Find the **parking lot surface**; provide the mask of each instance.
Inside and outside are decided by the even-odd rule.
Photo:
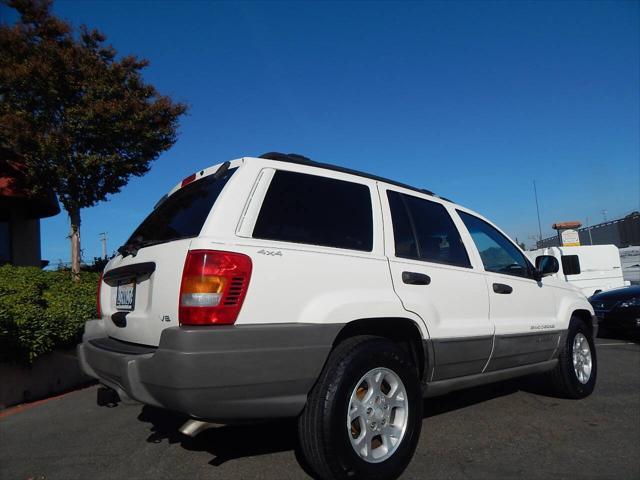
[[[598,338],[599,371],[596,392],[586,400],[574,401],[555,398],[548,393],[541,378],[531,377],[453,393],[426,401],[422,435],[413,461],[402,477],[408,479],[512,479],[584,478],[589,479],[640,479],[640,344],[619,339]],[[184,417],[148,407],[119,405],[113,408],[96,406],[96,386],[36,404],[0,412],[0,478],[8,480],[31,479],[188,479],[309,478],[296,452],[295,421],[240,426],[226,426],[206,431],[193,440],[177,433]]]

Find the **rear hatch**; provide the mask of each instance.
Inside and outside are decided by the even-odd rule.
[[[113,338],[139,344],[158,346],[162,331],[166,328],[179,325],[178,314],[179,293],[183,268],[192,238],[198,236],[212,208],[225,185],[236,170],[226,163],[219,167],[214,167],[187,178],[159,202],[151,213],[134,232],[126,243],[117,250],[121,253],[110,261],[105,269],[100,294],[102,316],[105,320],[108,335]]]

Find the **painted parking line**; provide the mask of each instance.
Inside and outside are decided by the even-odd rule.
[[[618,342],[614,343],[596,343],[596,346],[619,346],[630,345],[634,345],[637,343],[633,342]]]

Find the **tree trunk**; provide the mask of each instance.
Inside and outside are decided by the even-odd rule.
[[[80,239],[80,226],[81,222],[80,213],[80,209],[69,212],[71,228],[70,234],[71,248],[71,266],[72,276],[75,281],[78,281],[80,277],[80,264],[81,260]]]

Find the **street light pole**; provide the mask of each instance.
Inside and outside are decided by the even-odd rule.
[[[109,232],[103,232],[99,234],[100,236],[100,240],[102,244],[102,258],[105,259],[107,258],[107,233]]]
[[[540,213],[538,199],[536,184],[535,180],[533,180],[534,193],[535,197],[536,206],[537,212],[537,217],[539,229],[539,241],[542,242],[542,235],[541,226]]]

